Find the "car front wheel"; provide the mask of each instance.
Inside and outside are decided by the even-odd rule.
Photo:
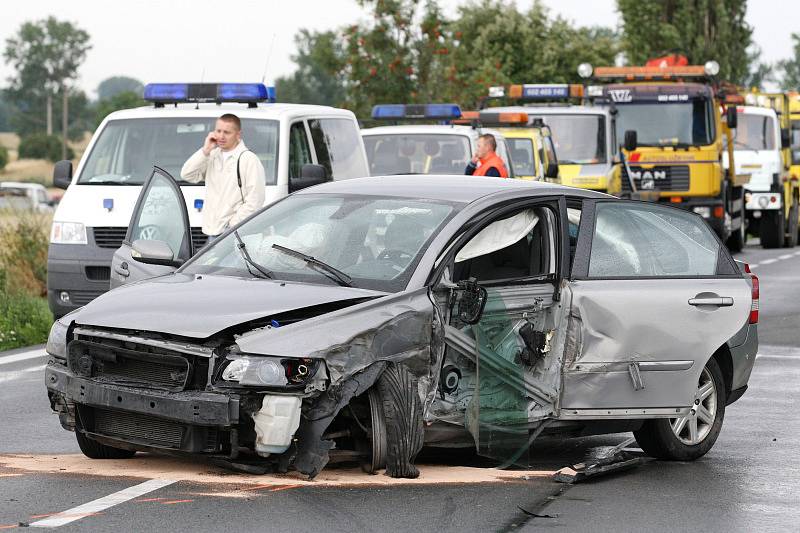
[[[691,461],[703,456],[712,448],[721,430],[725,411],[725,387],[721,371],[715,359],[711,358],[701,372],[691,410],[686,416],[672,419],[658,419],[648,420],[634,435],[641,448],[648,454],[659,459],[685,461]]]

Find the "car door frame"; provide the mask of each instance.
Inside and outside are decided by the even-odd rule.
[[[689,363],[689,354],[686,360],[637,362],[635,370],[629,365],[635,361],[625,361],[596,363],[578,363],[583,347],[582,319],[571,304],[570,315],[570,334],[572,342],[572,353],[568,354],[564,369],[564,388],[562,392],[562,409],[559,418],[566,420],[599,419],[673,418],[686,415],[690,408],[690,398],[671,406],[648,407],[645,401],[625,406],[572,408],[565,396],[578,383],[589,393],[599,394],[603,384],[603,378],[620,378],[620,383],[626,382],[640,393],[647,396],[647,379],[642,377],[646,372],[654,379],[677,372],[685,372],[687,381],[694,380],[694,384],[686,388],[696,387],[696,381],[707,361],[714,353],[699,354]],[[580,222],[576,248],[568,283],[571,296],[581,282],[699,280],[697,281],[726,279],[742,281],[743,289],[748,286],[724,245],[715,232],[709,229],[709,234],[713,236],[719,246],[716,273],[712,275],[640,276],[623,276],[607,277],[589,276],[589,266],[596,223],[597,206],[602,203],[655,205],[649,202],[642,202],[612,198],[569,198],[582,201]],[[580,379],[570,375],[580,372],[592,372],[591,364],[596,364],[605,370],[597,372],[594,378]],[[655,204],[660,208],[677,210],[683,213],[688,212],[677,208]],[[731,337],[741,328],[742,324],[737,324]],[[724,339],[716,349],[725,345],[728,339]]]
[[[196,252],[192,238],[187,206],[182,190],[174,178],[165,170],[155,165],[150,175],[143,184],[131,215],[125,236],[120,247],[115,251],[112,259],[111,288],[142,279],[138,277],[133,280],[127,280],[130,276],[129,262],[136,262],[137,268],[141,271],[153,272],[151,277],[162,275],[176,270],[179,265],[171,266],[146,264],[138,261],[132,255],[133,246],[132,235],[133,227],[138,220],[144,205],[147,194],[156,175],[166,178],[168,183],[179,202],[180,214],[184,227],[184,233],[180,249],[174,256],[175,260],[181,264],[189,260]]]

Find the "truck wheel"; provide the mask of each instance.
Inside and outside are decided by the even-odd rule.
[[[785,239],[785,219],[784,208],[774,211],[762,211],[762,216],[760,222],[760,238],[763,248],[778,248],[783,247]]]
[[[788,218],[788,232],[785,241],[785,247],[792,248],[796,246],[798,242],[798,225],[800,214],[800,207],[797,201],[795,201],[790,210]]]
[[[744,207],[743,203],[740,215],[740,226],[738,230],[734,230],[728,239],[726,244],[730,252],[734,253],[742,251],[746,242],[746,219]]]
[[[78,444],[83,454],[92,459],[128,459],[135,455],[135,451],[116,448],[102,444],[87,437],[79,430],[75,432]]]
[[[646,421],[640,429],[634,433],[637,442],[648,455],[665,460],[690,461],[703,456],[712,448],[720,432],[724,418],[726,401],[724,381],[718,363],[712,357],[704,367],[699,379],[692,410],[687,416],[673,419],[654,419]]]

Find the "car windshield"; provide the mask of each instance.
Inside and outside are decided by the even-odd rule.
[[[154,165],[164,169],[177,178],[185,161],[202,146],[209,131],[214,127],[215,118],[145,118],[116,120],[110,121],[100,133],[83,167],[77,183],[87,185],[105,184],[122,185],[142,185],[152,171]],[[267,186],[276,184],[278,136],[279,126],[278,121],[261,119],[242,119],[242,137],[248,149],[258,155],[264,165]],[[179,181],[182,186],[189,182]]]
[[[32,203],[27,194],[25,189],[8,187],[2,187],[0,190],[0,210],[13,210],[28,209],[32,207]]]
[[[253,261],[269,272],[274,279],[315,283],[335,283],[330,270],[312,263],[285,249],[311,256],[351,278],[353,287],[393,292],[404,289],[418,261],[431,239],[455,211],[455,204],[413,199],[350,195],[344,196],[303,194],[290,196],[263,211],[237,229],[239,235]],[[184,273],[211,274],[253,277],[252,268],[248,269],[236,235],[232,233],[209,246],[182,269]]]
[[[549,114],[540,116],[550,128],[558,159],[560,164],[588,164],[603,163],[607,161],[605,117],[601,115],[555,114]]]
[[[386,134],[384,135],[364,135],[364,141],[371,175],[422,174],[463,174],[466,166],[471,157],[469,139],[466,135],[428,134]]]
[[[656,102],[619,104],[616,123],[617,139],[624,139],[624,131],[635,130],[637,134],[637,142],[639,146],[697,146],[708,145],[713,142],[715,134],[712,121],[713,116],[709,99],[704,98],[694,98],[687,101],[674,103]]]
[[[745,150],[749,151],[768,150],[775,150],[775,121],[773,117],[760,115],[740,113],[737,120],[737,126],[733,133],[733,138],[734,150]],[[727,137],[725,139],[727,143]]]
[[[530,138],[518,138],[506,137],[506,139],[513,163],[514,170],[514,174],[518,176],[535,176],[535,164],[533,143]]]

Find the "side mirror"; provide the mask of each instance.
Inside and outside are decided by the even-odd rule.
[[[486,289],[478,284],[474,277],[458,283],[457,293],[460,293],[457,302],[457,315],[460,321],[472,325],[477,323],[481,318],[487,299],[487,293]]]
[[[131,256],[136,261],[147,264],[170,266],[177,267],[181,265],[181,261],[175,261],[173,252],[169,245],[165,242],[160,240],[150,240],[138,239],[132,243]]]
[[[301,169],[301,175],[297,178],[290,179],[289,186],[289,193],[294,192],[299,190],[331,181],[331,179],[328,175],[327,170],[324,166],[315,164],[304,164]]]
[[[726,110],[726,121],[728,129],[735,129],[738,124],[738,115],[736,106],[729,106]]]
[[[624,149],[629,152],[636,150],[638,145],[638,136],[636,130],[626,130],[624,134]]]
[[[559,170],[558,162],[549,161],[545,169],[544,177],[548,179],[554,179],[558,178]]]
[[[791,134],[789,129],[781,129],[781,148],[786,149],[791,147]]]
[[[53,176],[53,182],[54,186],[63,189],[67,189],[71,182],[73,170],[71,161],[67,160],[57,161],[54,167]]]

